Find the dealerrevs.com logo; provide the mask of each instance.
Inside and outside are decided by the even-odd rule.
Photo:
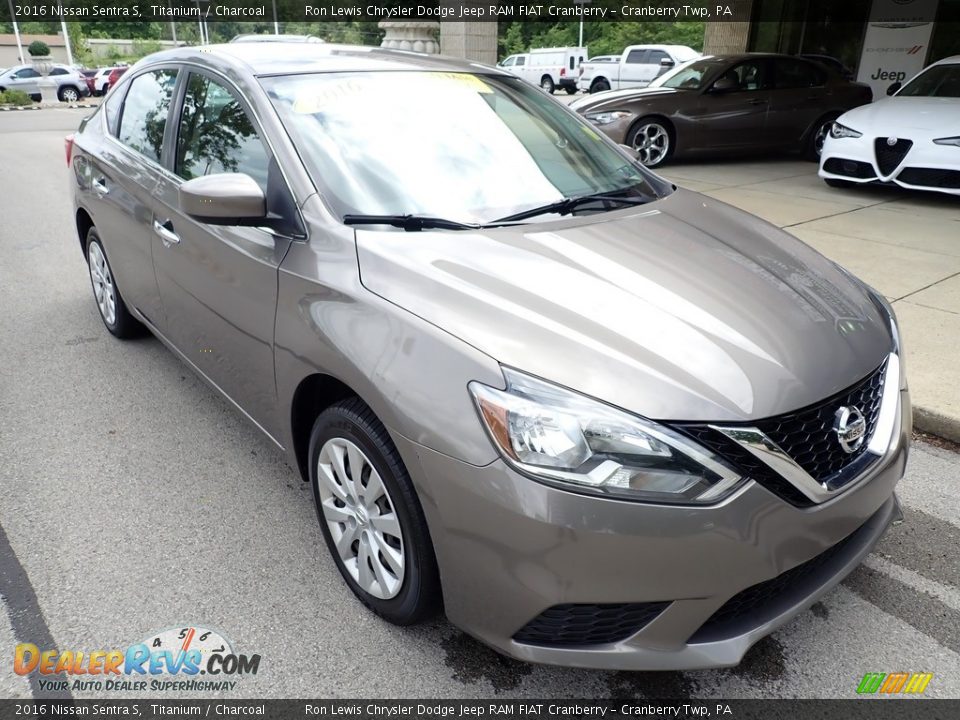
[[[14,670],[19,676],[37,673],[43,677],[39,681],[41,691],[199,691],[208,692],[234,689],[238,683],[236,676],[254,675],[259,671],[260,655],[235,654],[230,642],[218,632],[197,625],[169,629],[149,635],[144,641],[122,649],[85,651],[42,649],[33,644],[23,643],[16,646],[14,656]]]
[[[933,673],[909,673],[905,672],[889,673],[874,672],[865,674],[856,690],[857,694],[873,694],[878,693],[886,695],[907,694],[923,694],[933,677]]]

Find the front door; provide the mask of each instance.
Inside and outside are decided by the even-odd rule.
[[[690,113],[696,120],[695,147],[699,149],[732,149],[738,147],[762,147],[770,144],[766,126],[770,95],[767,63],[766,59],[756,58],[737,64],[720,75],[701,96],[701,103]],[[726,81],[727,89],[720,90],[717,84],[722,79]]]
[[[182,100],[175,117],[175,138],[167,162],[174,174],[159,183],[153,211],[153,258],[165,318],[163,332],[178,349],[267,432],[276,436],[277,428],[273,349],[278,267],[290,245],[291,238],[263,228],[205,224],[179,211],[179,186],[186,180],[215,173],[245,173],[254,179],[269,198],[287,190],[281,175],[245,103],[225,79],[192,70],[183,80]]]

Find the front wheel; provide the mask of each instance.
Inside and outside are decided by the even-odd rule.
[[[642,118],[635,125],[628,135],[627,144],[638,152],[638,158],[643,165],[650,168],[658,167],[666,161],[672,151],[672,138],[671,133],[665,122],[656,118]]]
[[[72,87],[63,87],[59,90],[58,97],[61,102],[73,103],[78,101],[80,96],[79,91]]]
[[[440,605],[440,582],[428,529],[411,480],[387,431],[369,408],[356,397],[337,403],[320,414],[313,427],[309,449],[310,475],[321,530],[339,571],[352,591],[364,605],[388,621],[400,625],[414,624],[434,614]]]
[[[553,95],[555,88],[555,84],[550,76],[543,76],[540,83],[540,87],[546,92]]]

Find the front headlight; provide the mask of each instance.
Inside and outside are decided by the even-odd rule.
[[[596,125],[606,125],[631,115],[631,113],[626,111],[610,111],[604,112],[586,113],[585,117],[591,122]]]
[[[516,469],[532,478],[570,490],[634,500],[675,504],[704,504],[717,502],[745,480],[713,453],[671,429],[514,370],[504,368],[507,390],[501,390],[473,381],[469,385],[484,425],[503,458]]]
[[[834,122],[831,127],[830,132],[830,136],[835,139],[850,138],[857,138],[862,137],[862,133],[846,126],[838,122]]]
[[[960,136],[956,137],[948,137],[944,138],[934,139],[933,143],[940,145],[948,145],[960,147]]]

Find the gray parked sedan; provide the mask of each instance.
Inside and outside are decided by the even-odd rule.
[[[74,186],[76,226],[100,313],[108,331],[123,339],[146,328],[228,399],[290,457],[313,488],[320,526],[346,585],[372,610],[393,623],[412,624],[444,606],[449,620],[507,655],[537,662],[627,670],[735,665],[750,646],[812,604],[854,568],[901,513],[893,490],[904,472],[912,421],[896,321],[885,298],[792,236],[721,202],[677,188],[654,175],[570,110],[505,72],[447,58],[336,45],[238,43],[164,52],[137,63],[66,145]]]

